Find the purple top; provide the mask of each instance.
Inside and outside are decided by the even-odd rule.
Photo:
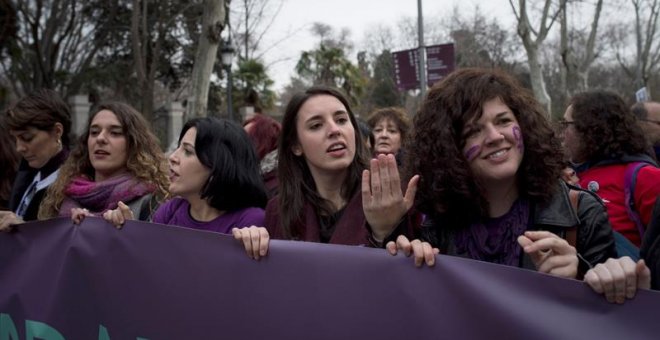
[[[189,212],[190,207],[189,203],[185,199],[177,197],[170,200],[160,206],[154,214],[152,222],[157,223],[173,225],[195,229],[217,232],[227,234],[231,233],[231,229],[235,227],[239,228],[248,227],[253,225],[260,226],[264,226],[264,210],[257,207],[252,207],[225,213],[211,221],[205,222],[198,221],[192,218]]]

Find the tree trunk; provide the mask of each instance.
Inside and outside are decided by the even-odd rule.
[[[216,59],[218,47],[221,41],[220,34],[225,26],[225,2],[229,3],[229,0],[204,0],[204,7],[205,9],[202,24],[202,34],[200,35],[193,69],[192,74],[192,81],[191,94],[188,101],[187,108],[187,114],[189,118],[207,116],[208,93],[209,89],[210,78]]]
[[[547,115],[551,117],[551,99],[546,89],[542,68],[539,58],[539,52],[540,46],[546,38],[550,29],[557,17],[561,13],[561,9],[554,13],[550,13],[552,1],[546,0],[543,9],[538,29],[534,30],[531,25],[527,12],[526,0],[519,0],[517,8],[512,0],[508,0],[513,11],[517,21],[517,31],[522,41],[527,54],[527,57],[530,70],[530,78],[534,96],[547,111]],[[534,35],[535,39],[531,36]]]
[[[147,85],[146,64],[146,57],[143,53],[143,43],[144,45],[143,36],[148,33],[140,30],[140,26],[141,18],[147,16],[146,8],[142,11],[140,10],[141,6],[140,0],[133,0],[133,5],[131,19],[131,36],[132,50],[137,80],[139,88],[142,90],[141,103],[140,111],[144,112],[145,93]]]
[[[546,88],[538,53],[538,45],[533,44],[531,45],[525,45],[530,69],[530,78],[534,95],[535,97],[544,108],[549,116],[551,115],[551,99]]]
[[[596,4],[589,34],[586,41],[581,59],[577,58],[573,50],[574,47],[569,45],[567,0],[561,0],[561,28],[560,32],[561,50],[561,54],[564,67],[562,70],[565,75],[566,84],[562,91],[569,97],[576,93],[585,91],[589,89],[588,79],[589,71],[596,57],[595,50],[595,46],[600,16],[603,5],[603,0],[599,0]]]

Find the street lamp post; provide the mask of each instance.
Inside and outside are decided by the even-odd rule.
[[[423,17],[422,4],[422,0],[418,0],[418,42],[419,68],[420,90],[420,97],[424,98],[426,91],[427,86],[426,71],[426,51],[424,43]]]
[[[233,113],[232,96],[232,89],[233,85],[232,78],[232,73],[231,69],[233,58],[234,50],[231,44],[231,40],[228,38],[224,43],[221,51],[221,55],[222,63],[226,70],[227,74],[227,109],[228,115],[230,120],[234,121]]]

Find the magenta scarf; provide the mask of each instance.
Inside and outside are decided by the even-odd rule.
[[[73,179],[64,190],[65,197],[60,207],[59,216],[71,216],[71,208],[85,208],[96,214],[100,214],[108,210],[117,208],[118,201],[127,203],[133,200],[155,191],[155,186],[140,181],[130,174],[124,174],[100,182],[96,182],[81,176]]]

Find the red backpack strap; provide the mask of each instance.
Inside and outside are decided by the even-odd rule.
[[[578,225],[574,225],[576,226],[571,227],[566,231],[565,238],[569,245],[576,247],[577,241],[577,231]],[[578,212],[578,208],[579,190],[569,189],[569,199],[573,210],[577,216]]]

